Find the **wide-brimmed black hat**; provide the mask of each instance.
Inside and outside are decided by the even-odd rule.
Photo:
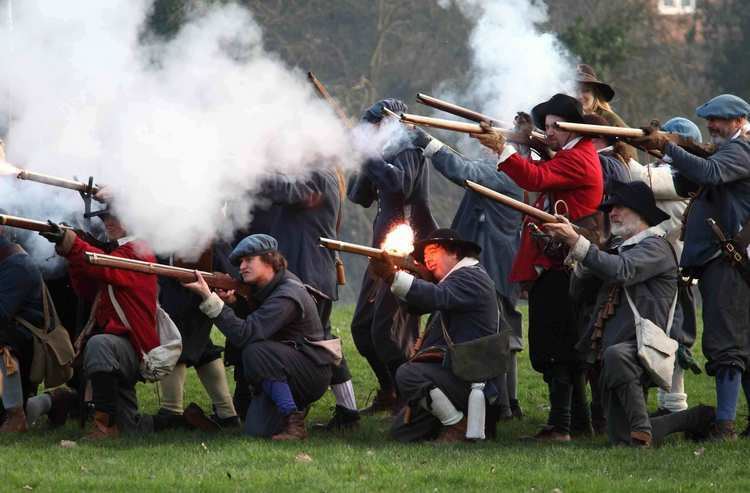
[[[669,215],[657,207],[652,190],[644,183],[639,181],[635,182],[626,183],[615,181],[611,184],[611,190],[607,199],[600,205],[599,209],[605,212],[609,212],[614,206],[624,206],[634,211],[638,214],[646,221],[649,226],[655,226],[668,219]]]
[[[533,108],[531,113],[535,126],[541,129],[545,129],[545,124],[546,116],[550,114],[561,117],[564,121],[572,123],[584,123],[584,119],[583,110],[581,104],[577,99],[565,94],[559,93],[547,101],[539,104]]]
[[[599,80],[597,77],[595,72],[592,67],[586,64],[579,64],[577,67],[576,81],[583,84],[590,84],[596,86],[598,89],[600,94],[605,101],[609,102],[614,98],[615,92],[612,87],[608,84]]]
[[[413,255],[416,260],[420,262],[424,262],[424,251],[427,245],[434,244],[446,245],[447,244],[458,246],[462,249],[464,255],[471,256],[477,256],[481,251],[481,247],[474,242],[462,239],[456,231],[448,228],[440,228],[432,232],[428,237],[416,242],[415,241]]]

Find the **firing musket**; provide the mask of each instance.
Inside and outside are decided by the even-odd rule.
[[[233,290],[245,297],[250,296],[250,286],[235,279],[226,273],[198,271],[179,267],[171,266],[91,252],[85,252],[86,261],[90,264],[99,267],[113,268],[174,279],[184,283],[197,281],[196,271],[200,273],[209,287],[225,290]]]
[[[509,128],[512,125],[482,113],[427,95],[419,92],[416,97],[417,102],[435,109],[449,113],[478,123],[483,121],[501,127]]]
[[[52,186],[73,190],[86,194],[94,195],[100,191],[101,187],[92,183],[88,183],[80,181],[71,180],[20,169],[16,179],[22,180],[31,181]]]
[[[345,125],[348,128],[353,128],[353,123],[343,109],[338,103],[330,94],[327,89],[317,77],[310,71],[308,71],[307,76],[314,88],[316,92],[321,98],[325,100]]]
[[[10,215],[0,214],[0,225],[44,233],[52,232],[53,228],[48,222],[39,221]],[[60,228],[67,230],[71,230],[75,231],[75,229],[69,226],[60,225]]]
[[[405,113],[398,115],[390,111],[404,123],[415,125],[463,133],[476,134],[485,133],[485,130],[478,124],[461,122],[450,120]],[[493,126],[492,129],[505,136],[506,139],[511,142],[528,143],[528,137],[514,130]],[[540,132],[532,131],[532,136],[542,140],[546,140],[546,136]]]
[[[355,254],[368,257],[372,259],[389,260],[399,269],[411,272],[426,280],[432,280],[433,276],[424,265],[418,262],[411,255],[401,255],[390,253],[386,250],[332,239],[323,237],[319,237],[320,246],[330,250]]]

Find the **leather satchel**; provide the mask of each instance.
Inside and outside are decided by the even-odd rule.
[[[634,316],[637,342],[637,353],[639,361],[655,384],[667,392],[670,392],[675,364],[676,353],[679,343],[670,337],[678,297],[677,292],[671,306],[668,319],[666,332],[649,319],[642,318],[630,296],[628,290],[624,288],[625,294]]]
[[[444,320],[441,315],[441,323],[444,338],[448,346],[448,359],[451,371],[459,378],[467,382],[483,382],[507,372],[508,361],[510,353],[510,331],[500,331],[499,314],[498,315],[498,331],[494,334],[482,337],[462,343],[454,344],[448,333]]]

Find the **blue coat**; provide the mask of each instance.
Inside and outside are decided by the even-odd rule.
[[[313,172],[309,177],[297,180],[281,175],[265,181],[262,194],[271,201],[272,207],[266,212],[262,213],[265,218],[263,222],[264,230],[257,230],[255,220],[253,224],[254,233],[266,233],[277,239],[279,250],[288,260],[288,269],[300,278],[303,282],[316,288],[335,300],[338,296],[335,263],[335,252],[319,246],[319,237],[337,238],[336,226],[341,204],[341,195],[337,173],[332,168]]]
[[[718,254],[719,248],[716,240],[705,220],[710,217],[714,218],[728,236],[734,236],[750,218],[750,143],[740,138],[723,143],[713,155],[706,159],[698,157],[671,143],[666,145],[666,154],[672,158],[672,167],[685,179],[703,188],[695,200],[689,213],[685,233],[685,244],[681,260],[682,267],[695,267],[702,266]]]
[[[11,254],[0,262],[0,345],[9,345],[17,354],[25,351],[32,341],[32,337],[29,331],[20,326],[13,318],[19,316],[37,326],[43,323],[43,313],[41,293],[42,277],[40,272],[31,259],[25,252]],[[0,251],[13,248],[13,244],[0,235]]]
[[[493,281],[497,292],[515,304],[518,297],[518,284],[509,282],[510,270],[519,246],[522,216],[520,212],[491,200],[476,192],[467,189],[459,205],[451,226],[463,238],[477,243],[482,249],[480,261]],[[454,153],[443,147],[430,158],[435,168],[444,176],[457,185],[463,187],[466,179],[473,181],[518,200],[523,200],[523,191],[508,175],[497,171],[496,161],[492,159],[470,160]]]
[[[431,214],[429,206],[429,171],[421,150],[409,147],[398,151],[381,159],[370,159],[363,166],[362,171],[350,179],[348,190],[348,199],[368,209],[376,199],[378,203],[378,211],[373,226],[373,246],[380,247],[388,231],[397,223],[408,221],[414,230],[416,240],[423,238],[437,228],[437,224]],[[410,210],[407,218],[407,206]]]

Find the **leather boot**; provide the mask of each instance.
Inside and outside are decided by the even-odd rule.
[[[631,440],[630,443],[631,446],[639,448],[647,448],[651,447],[652,437],[650,433],[638,431],[635,431],[630,433]]]
[[[5,420],[0,427],[0,433],[11,433],[26,432],[28,428],[27,429],[26,417],[23,406],[19,406],[14,408],[6,409],[6,416]]]
[[[215,433],[221,430],[219,424],[209,418],[200,407],[196,403],[192,402],[184,409],[183,417],[186,423],[190,426],[201,431]]]
[[[119,438],[120,431],[112,416],[102,411],[95,411],[93,423],[93,429],[82,439],[86,441],[97,441],[105,439],[112,439]]]
[[[354,429],[359,426],[360,417],[359,412],[355,410],[351,410],[336,404],[333,415],[327,423],[317,423],[313,425],[313,428],[317,430],[328,431],[342,431]]]
[[[287,416],[285,424],[282,430],[277,434],[270,437],[275,441],[285,441],[304,440],[307,436],[305,425],[305,411],[296,411]]]
[[[519,420],[523,418],[524,414],[520,405],[519,401],[516,399],[510,399],[509,403],[510,405],[510,410],[512,414],[512,417]]]
[[[73,390],[66,387],[60,387],[50,392],[51,406],[48,415],[48,422],[51,428],[56,428],[64,425],[72,409],[75,408],[78,402],[78,393]]]
[[[571,442],[571,434],[559,430],[554,427],[555,426],[545,425],[536,435],[523,437],[520,439],[528,441],[547,442],[553,443],[558,442]]]
[[[708,434],[708,439],[714,441],[734,441],[737,437],[735,430],[735,422],[733,421],[714,421]]]
[[[467,425],[467,418],[464,416],[459,422],[454,425],[448,426],[444,426],[438,436],[434,441],[434,443],[451,443],[467,441],[466,437]]]
[[[394,389],[384,389],[380,388],[377,392],[375,397],[370,405],[363,409],[359,410],[359,413],[365,415],[373,415],[382,411],[388,411],[393,413],[395,407],[399,407],[399,401]]]

